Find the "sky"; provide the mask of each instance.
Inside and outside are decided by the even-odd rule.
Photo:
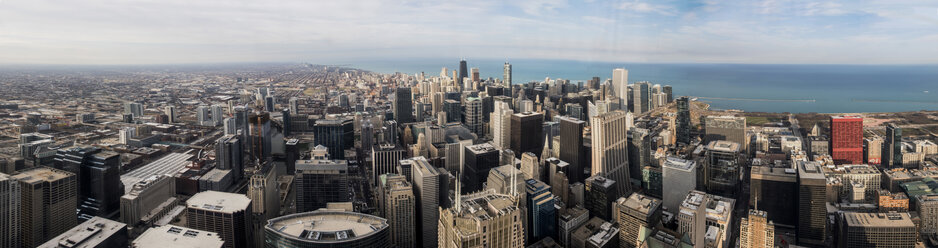
[[[0,64],[176,64],[242,62],[305,62],[325,64],[380,59],[461,58],[551,59],[612,62],[687,63],[886,64],[938,64],[938,0],[849,0],[845,1],[753,0],[748,1],[716,0],[508,0],[403,0],[65,0],[0,0]]]

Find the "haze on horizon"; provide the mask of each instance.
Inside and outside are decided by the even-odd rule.
[[[0,0],[0,64],[155,64],[253,62],[289,62],[338,63],[378,59],[464,57],[478,58],[547,59],[622,62],[869,64],[936,64],[938,58],[938,2],[931,0],[869,0],[853,1],[785,0],[741,1],[564,0],[386,1],[378,0],[326,1],[287,0],[278,2],[231,0],[83,0],[61,1],[37,0]]]

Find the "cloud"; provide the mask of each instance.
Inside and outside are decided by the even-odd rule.
[[[651,4],[636,0],[634,1],[624,2],[618,5],[618,9],[636,12],[641,13],[655,13],[663,15],[670,16],[676,15],[674,8],[670,6],[658,4]]]
[[[557,9],[562,8],[567,6],[567,0],[516,0],[512,2],[518,6],[524,13],[537,16],[540,15],[553,12]]]

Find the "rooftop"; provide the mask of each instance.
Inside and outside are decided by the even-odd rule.
[[[320,242],[324,243],[335,242],[341,242],[363,238],[382,230],[388,228],[387,220],[374,216],[360,213],[329,209],[321,209],[316,211],[287,215],[269,220],[265,228],[271,231],[276,232],[286,237],[307,242]]]
[[[214,191],[203,191],[194,195],[186,201],[186,205],[190,208],[219,212],[230,213],[247,210],[251,202],[252,201],[243,194],[239,194]]]
[[[636,210],[641,213],[646,215],[650,215],[657,209],[661,207],[662,200],[649,197],[642,194],[636,193],[632,193],[632,195],[627,198],[622,197],[617,200],[617,204],[623,205],[630,209]]]
[[[60,180],[69,177],[74,177],[75,175],[73,173],[48,167],[38,167],[20,172],[10,177],[16,180],[22,182],[32,184],[43,182],[50,182]]]
[[[173,175],[179,171],[184,169],[189,162],[188,160],[194,156],[194,155],[187,153],[170,153],[152,162],[119,176],[125,187],[125,192],[130,192],[136,183],[152,176],[159,175]]]
[[[70,248],[93,247],[97,247],[101,245],[100,243],[106,240],[119,232],[126,232],[126,224],[95,216],[43,244],[38,246],[40,248],[51,248],[66,247]]]
[[[737,143],[729,141],[721,140],[715,140],[717,141],[712,141],[708,144],[707,149],[709,150],[725,152],[734,152],[734,153],[739,151],[740,145]]]
[[[188,248],[219,248],[223,246],[224,242],[217,233],[206,231],[171,225],[165,225],[161,226],[153,227],[143,233],[136,239],[132,242],[131,246],[138,248],[158,248],[165,247]]]
[[[665,167],[683,170],[686,171],[692,170],[696,165],[696,162],[691,160],[687,160],[676,157],[670,156],[668,156],[664,164]]]
[[[915,226],[908,213],[898,213],[894,212],[886,213],[868,213],[844,212],[843,215],[846,225],[851,226],[876,227],[905,227],[914,228]]]

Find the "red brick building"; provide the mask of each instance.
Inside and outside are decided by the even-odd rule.
[[[831,135],[829,149],[835,164],[863,164],[863,120],[861,117],[849,116],[832,116],[830,122]]]

